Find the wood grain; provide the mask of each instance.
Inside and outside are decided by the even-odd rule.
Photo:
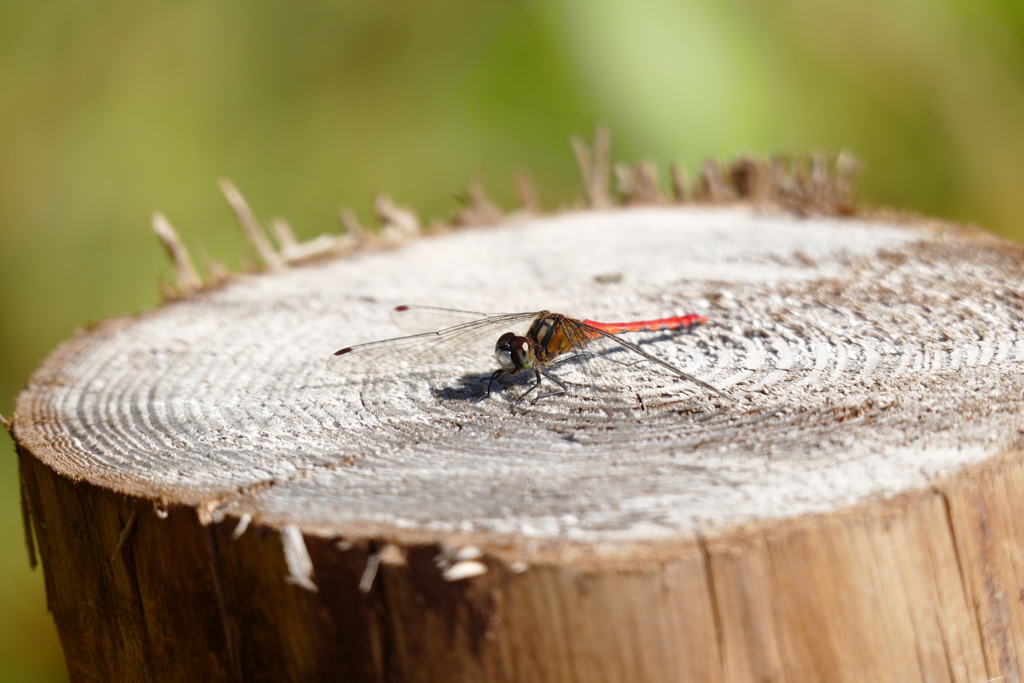
[[[1024,647],[1024,538],[1021,460],[1023,250],[973,229],[883,215],[854,218],[803,216],[763,208],[674,206],[574,213],[434,236],[387,249],[236,280],[229,285],[83,331],[47,359],[18,401],[12,425],[53,609],[75,680],[181,679],[435,681],[938,681],[1019,680]],[[486,398],[494,339],[390,371],[330,375],[323,362],[337,348],[403,334],[388,322],[388,308],[409,302],[485,311],[551,310],[598,320],[646,319],[697,312],[712,320],[688,333],[636,333],[628,339],[733,397],[725,401],[652,366],[604,363],[595,381],[616,398],[615,410],[593,403],[586,387],[514,407],[525,384],[512,378]]]

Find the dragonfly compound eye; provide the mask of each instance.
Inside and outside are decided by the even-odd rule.
[[[510,332],[502,335],[498,340],[495,347],[495,355],[501,369],[509,374],[514,374],[520,370],[533,367],[535,359],[534,351],[530,340],[525,337],[520,337]]]
[[[497,342],[495,348],[495,355],[501,369],[507,373],[511,374],[516,372],[520,369],[516,364],[512,357],[512,345],[513,341],[516,337],[513,333],[507,332],[500,337]]]
[[[533,367],[535,358],[533,348],[528,338],[524,337],[514,337],[511,341],[511,354],[512,360],[518,369],[527,369]]]

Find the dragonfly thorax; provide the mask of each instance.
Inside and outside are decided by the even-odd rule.
[[[547,364],[560,355],[570,352],[575,348],[584,344],[595,336],[587,334],[581,327],[569,324],[563,315],[542,311],[535,319],[527,332],[526,337],[532,341],[536,362],[541,365]],[[570,335],[571,329],[577,332]]]
[[[518,336],[508,331],[498,339],[495,348],[495,355],[501,370],[508,374],[514,374],[520,370],[532,368],[535,362],[534,342],[526,337]]]

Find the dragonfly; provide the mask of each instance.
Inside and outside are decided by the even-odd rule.
[[[345,375],[359,375],[393,371],[397,365],[418,364],[444,359],[460,352],[472,343],[501,330],[530,324],[523,336],[507,330],[498,337],[493,351],[499,368],[492,373],[486,390],[489,397],[494,382],[504,375],[514,375],[520,372],[533,372],[535,381],[532,386],[516,400],[516,404],[541,386],[543,376],[559,388],[542,395],[538,399],[567,392],[569,386],[547,370],[565,360],[589,356],[587,346],[600,340],[609,340],[613,345],[654,363],[673,374],[721,397],[728,398],[722,391],[618,336],[625,332],[687,330],[709,321],[706,317],[696,314],[642,321],[610,323],[575,318],[545,310],[506,314],[489,314],[428,306],[399,306],[392,310],[392,318],[398,326],[411,331],[440,326],[443,320],[451,324],[442,329],[396,338],[366,343],[340,349],[327,359],[328,370]]]

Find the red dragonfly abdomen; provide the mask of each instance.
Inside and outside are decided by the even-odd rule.
[[[681,328],[688,329],[702,323],[707,322],[708,318],[695,314],[653,320],[630,322],[604,323],[591,320],[584,320],[583,323],[613,334],[636,331],[651,331],[672,330]]]
[[[675,330],[680,328],[687,329],[708,320],[704,317],[696,314],[653,320],[618,323],[603,323],[589,320],[577,321],[560,314],[542,311],[534,321],[526,336],[535,342],[534,351],[538,364],[544,365],[561,355],[582,347],[587,343],[601,337],[602,333],[615,334],[623,332]]]

